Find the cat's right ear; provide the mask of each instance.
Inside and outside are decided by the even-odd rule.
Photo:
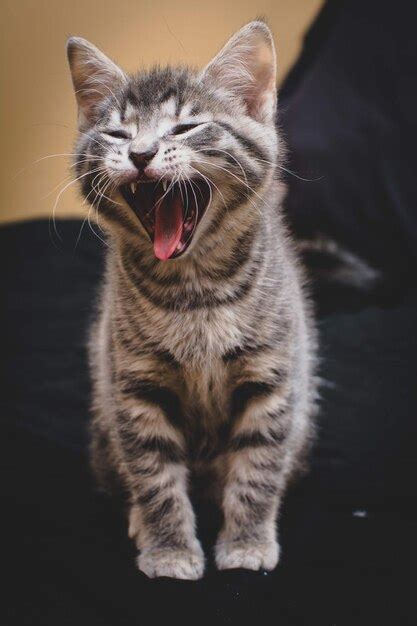
[[[202,72],[202,78],[211,85],[221,89],[223,97],[229,99],[233,102],[240,102],[244,104],[249,115],[257,121],[273,123],[275,118],[276,100],[276,67],[275,50],[271,31],[263,21],[253,21],[242,28],[228,41]]]
[[[126,76],[122,70],[96,47],[85,39],[77,37],[71,37],[67,43],[67,53],[76,97],[78,105],[78,124],[80,130],[84,130],[94,124],[97,118],[98,106],[107,98],[115,98],[114,90],[126,84],[127,80]]]

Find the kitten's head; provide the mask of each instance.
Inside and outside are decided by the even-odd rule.
[[[274,124],[276,103],[275,54],[270,30],[263,22],[252,22],[237,32],[202,72],[184,68],[158,68],[130,76],[85,39],[71,38],[68,43],[68,55],[79,111],[79,131],[76,166],[83,194],[103,218],[108,229],[143,238],[143,245],[153,246],[154,254],[161,260],[176,258],[197,247],[212,223],[221,221],[222,215],[244,205],[247,215],[255,210],[253,200],[270,175],[276,158],[277,142]]]

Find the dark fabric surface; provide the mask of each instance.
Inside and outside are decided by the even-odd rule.
[[[317,438],[311,459],[311,471],[290,490],[283,510],[280,528],[283,557],[277,569],[269,574],[240,571],[216,572],[210,559],[205,579],[195,583],[166,580],[150,581],[134,568],[135,547],[128,541],[121,505],[95,492],[87,466],[87,432],[89,385],[85,350],[87,331],[102,266],[103,248],[87,229],[74,249],[81,222],[70,221],[57,224],[63,241],[51,236],[47,220],[0,228],[1,308],[1,450],[4,598],[0,606],[0,624],[22,626],[113,626],[179,623],[242,624],[263,622],[296,625],[416,624],[417,616],[414,598],[417,518],[415,514],[416,442],[417,431],[415,242],[417,235],[412,140],[413,107],[410,53],[412,42],[406,2],[399,1],[391,12],[385,2],[329,2],[307,38],[305,50],[283,89],[283,120],[292,156],[289,168],[306,177],[323,177],[307,184],[289,175],[288,213],[298,235],[326,232],[338,238],[385,272],[385,299],[364,298],[347,289],[316,295],[319,309],[328,313],[320,318],[323,388]],[[212,510],[197,502],[199,531],[209,555],[218,523]]]
[[[398,307],[384,310],[371,307],[355,314],[330,316],[321,320],[324,387],[318,438],[312,458],[311,472],[290,491],[281,520],[282,561],[276,571],[267,575],[241,571],[217,573],[210,562],[205,580],[195,583],[164,580],[150,581],[134,568],[135,549],[126,536],[126,526],[120,505],[95,492],[86,461],[86,428],[89,384],[86,363],[85,338],[102,262],[102,245],[86,232],[75,252],[74,245],[82,222],[72,221],[58,224],[63,241],[54,247],[49,236],[47,220],[2,228],[0,232],[0,266],[8,270],[2,281],[6,301],[1,320],[3,362],[1,404],[2,512],[6,522],[5,549],[7,578],[11,586],[6,603],[7,617],[1,624],[61,625],[86,624],[96,626],[148,623],[153,613],[156,625],[165,623],[164,616],[189,621],[204,619],[217,624],[245,623],[269,612],[282,624],[416,623],[411,589],[414,580],[407,573],[414,565],[413,543],[417,528],[413,507],[416,469],[417,395],[415,380],[417,346],[415,301],[411,296]],[[212,510],[199,506],[200,533],[209,553],[217,524]]]
[[[287,174],[289,189],[287,210],[296,233],[308,237],[321,233],[329,235],[357,253],[385,274],[389,290],[417,282],[417,188],[415,184],[417,128],[417,83],[415,69],[417,54],[414,20],[415,6],[410,0],[341,0],[327,2],[321,14],[307,36],[303,53],[281,89],[281,122],[290,148],[288,168],[306,180]]]

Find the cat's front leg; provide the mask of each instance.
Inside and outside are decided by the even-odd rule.
[[[224,458],[225,468],[225,476],[222,500],[224,523],[217,542],[215,551],[216,563],[219,569],[243,568],[254,570],[273,570],[279,560],[279,546],[277,539],[276,518],[285,486],[289,452],[287,441],[291,425],[291,402],[279,387],[270,389],[268,383],[250,381],[241,385],[240,390],[245,401],[239,415],[233,417],[236,421],[227,444],[227,451]]]
[[[167,400],[176,401],[172,391],[158,387],[153,388],[149,381],[143,383],[134,380],[135,394],[124,393],[116,417],[118,438],[130,494],[130,505],[129,534],[135,541],[140,551],[137,567],[150,577],[163,576],[184,579],[198,579],[204,574],[204,555],[195,534],[195,517],[187,492],[187,471],[183,438],[179,429],[172,425],[166,412]]]

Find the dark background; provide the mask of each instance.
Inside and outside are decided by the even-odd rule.
[[[333,237],[378,271],[378,281],[361,289],[323,280],[322,268],[338,262],[329,258],[306,256],[313,278],[322,349],[322,397],[317,439],[311,459],[311,471],[291,491],[284,506],[280,528],[283,558],[273,573],[239,571],[217,572],[210,561],[206,578],[197,582],[150,580],[135,569],[135,547],[128,540],[120,505],[95,492],[88,469],[86,428],[89,390],[85,342],[104,255],[100,242],[87,232],[74,251],[80,221],[59,222],[60,241],[49,231],[47,220],[7,226],[0,229],[0,260],[4,301],[1,313],[1,440],[4,592],[0,624],[53,626],[188,623],[232,624],[270,622],[292,625],[415,624],[416,490],[417,391],[416,380],[416,269],[415,110],[415,36],[410,4],[396,1],[395,14],[387,2],[353,1],[327,3],[308,34],[302,55],[281,91],[281,123],[291,151],[288,169],[313,180],[306,182],[288,174],[288,216],[296,236],[309,239],[319,234]],[[209,554],[217,525],[213,512],[197,502],[200,534]]]

